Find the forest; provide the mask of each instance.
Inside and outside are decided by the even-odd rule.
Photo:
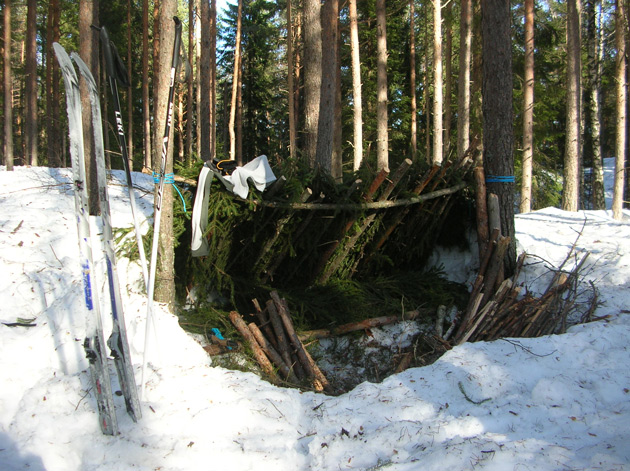
[[[340,184],[354,181],[357,175],[398,168],[408,160],[415,165],[440,166],[459,161],[474,147],[483,158],[489,189],[495,184],[509,221],[510,215],[555,205],[569,211],[604,208],[602,158],[615,156],[617,181],[612,211],[620,217],[624,191],[628,133],[626,45],[630,38],[624,0],[589,0],[459,1],[375,0],[238,0],[218,10],[216,1],[3,0],[2,8],[2,79],[0,83],[3,162],[9,171],[16,165],[63,167],[69,166],[67,122],[62,79],[52,46],[56,41],[69,51],[78,51],[100,82],[107,164],[112,169],[124,168],[116,140],[117,126],[99,46],[99,27],[106,27],[126,75],[120,82],[121,113],[131,169],[147,172],[155,171],[160,154],[174,15],[183,22],[182,46],[175,90],[172,146],[168,171],[194,179],[204,161],[231,159],[241,165],[264,153],[275,167],[292,166],[322,174]],[[173,261],[173,247],[162,259]]]

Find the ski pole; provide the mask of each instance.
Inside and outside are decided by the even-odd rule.
[[[175,76],[179,58],[179,52],[181,40],[182,24],[176,15],[173,19],[175,23],[175,35],[173,47],[172,63],[170,71],[170,85],[167,106],[167,110],[164,134],[162,144],[162,148],[158,187],[156,197],[154,215],[154,228],[150,266],[150,270],[149,281],[147,290],[148,292],[147,315],[145,333],[145,340],[141,388],[141,399],[144,395],[145,387],[145,376],[148,358],[147,353],[148,342],[150,331],[150,324],[152,323],[157,254],[159,246],[159,234],[166,167],[170,134],[173,112],[173,106],[175,86]]]
[[[148,288],[148,273],[147,262],[142,237],[137,208],[137,204],[131,174],[131,170],[128,158],[128,152],[123,123],[117,83],[120,82],[122,86],[129,86],[126,69],[120,58],[116,47],[110,40],[107,31],[105,27],[100,27],[100,37],[103,48],[103,52],[105,60],[105,67],[112,96],[116,123],[116,135],[121,152],[127,185],[139,254],[141,266],[145,284],[145,288]]]

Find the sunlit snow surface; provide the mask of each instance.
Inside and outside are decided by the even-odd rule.
[[[0,470],[72,471],[101,470],[272,470],[485,470],[630,469],[630,315],[630,214],[621,222],[613,221],[609,211],[568,213],[551,208],[515,218],[519,250],[533,255],[520,280],[533,292],[546,286],[544,265],[560,265],[575,242],[578,254],[590,251],[583,284],[593,281],[603,302],[595,314],[608,319],[572,327],[567,334],[536,339],[513,339],[457,346],[431,366],[407,370],[378,384],[363,383],[342,396],[334,397],[274,387],[252,375],[214,367],[200,346],[180,329],[174,316],[158,308],[141,420],[136,424],[127,416],[122,398],[115,397],[120,434],[113,438],[101,435],[82,345],[86,320],[79,272],[73,198],[68,170],[17,167],[12,173],[0,167],[0,320],[11,323],[18,318],[32,319],[36,327],[0,327]],[[123,259],[118,262],[136,380],[140,381],[146,307],[139,267]],[[114,226],[132,226],[122,173],[116,171],[109,187]],[[138,192],[143,216],[151,216],[152,195]],[[150,190],[150,177],[134,173],[138,185]]]

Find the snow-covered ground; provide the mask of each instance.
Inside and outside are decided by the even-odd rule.
[[[213,367],[201,347],[179,328],[176,317],[158,309],[150,364],[142,406],[143,418],[136,424],[126,414],[122,397],[115,397],[120,433],[114,437],[101,435],[82,345],[85,322],[69,170],[17,167],[13,173],[0,168],[0,321],[32,320],[33,327],[10,327],[0,324],[0,470],[70,471],[81,470],[289,470],[501,470],[630,470],[630,249],[630,212],[622,222],[613,221],[609,211],[567,213],[551,208],[516,217],[519,249],[538,256],[523,272],[522,279],[532,291],[543,285],[543,264],[560,265],[572,245],[591,252],[583,281],[593,280],[603,302],[595,314],[604,320],[572,327],[566,334],[534,339],[509,339],[456,346],[431,366],[407,370],[378,384],[363,383],[342,396],[334,397],[274,387],[254,375]],[[130,344],[138,382],[141,374],[146,304],[140,289],[140,267],[119,259]],[[119,171],[109,185],[114,226],[127,227],[132,223]],[[141,198],[143,214],[151,215],[151,196]],[[139,185],[149,187],[151,178],[135,173]]]

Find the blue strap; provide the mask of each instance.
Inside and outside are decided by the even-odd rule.
[[[515,176],[511,175],[512,176],[506,176],[488,175],[486,178],[486,182],[489,183],[515,183]]]
[[[211,331],[219,340],[225,340],[218,328],[212,328]]]
[[[187,212],[185,199],[175,183],[174,177],[174,173],[165,173],[164,176],[164,184],[171,184],[178,193],[183,205],[183,209],[185,213]],[[154,183],[159,185],[160,179],[160,174],[157,172],[153,172]]]

